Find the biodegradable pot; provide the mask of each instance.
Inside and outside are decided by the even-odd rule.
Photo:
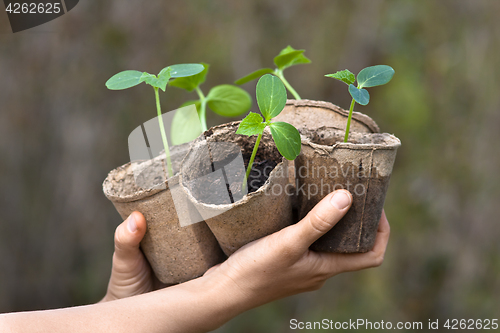
[[[141,247],[151,266],[157,278],[165,284],[174,284],[184,282],[202,275],[211,267],[223,261],[225,258],[214,236],[206,224],[199,216],[193,216],[192,220],[202,222],[181,226],[179,219],[182,215],[196,214],[195,209],[190,209],[188,201],[178,184],[179,178],[178,174],[165,181],[164,155],[142,163],[128,163],[111,171],[103,184],[103,190],[106,196],[113,204],[123,219],[127,218],[133,211],[138,211],[143,214],[147,222],[147,231],[141,243]],[[171,153],[174,171],[179,169],[180,161],[186,151],[176,158],[175,146]]]
[[[283,111],[272,121],[282,121],[290,123],[300,131],[309,131],[317,129],[321,127],[330,127],[345,130],[349,113],[350,112],[340,107],[329,102],[304,99],[300,100],[291,99],[286,101],[286,105]],[[377,133],[380,131],[378,126],[375,121],[365,114],[354,111],[352,117],[350,131],[364,133]],[[291,184],[295,184],[295,161],[290,161],[289,166],[289,180]],[[297,207],[296,202],[293,207]]]
[[[350,253],[369,252],[373,247],[397,150],[401,144],[399,139],[392,135],[385,133],[350,133],[349,142],[343,142],[345,132],[331,128],[322,127],[311,131],[303,130],[302,151],[295,161],[298,199],[299,207],[299,218],[303,217],[325,196],[332,191],[338,189],[347,189],[353,194],[353,202],[349,211],[331,230],[312,245],[311,249],[316,251]]]
[[[292,220],[291,196],[287,195],[285,191],[288,184],[288,161],[281,156],[277,149],[269,131],[265,130],[256,156],[274,162],[276,165],[263,185],[254,192],[247,194],[241,191],[240,185],[244,175],[245,169],[242,159],[250,156],[256,141],[256,136],[249,136],[235,134],[240,122],[235,122],[214,127],[205,132],[205,139],[200,138],[194,142],[182,165],[181,185],[190,200],[205,220],[217,239],[225,254],[229,256],[245,244],[273,233],[289,225]],[[207,192],[216,191],[217,183],[223,191],[231,192],[231,196],[217,204],[210,202],[206,199]],[[236,163],[239,156],[240,164]]]

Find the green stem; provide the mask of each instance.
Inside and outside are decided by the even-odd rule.
[[[348,141],[350,126],[353,110],[355,104],[355,100],[353,98],[350,107],[349,112],[346,129],[344,141],[345,144]]]
[[[168,143],[162,118],[162,114],[160,104],[158,89],[157,87],[154,87],[155,93],[156,102],[158,117],[159,124],[164,148],[166,156],[167,166],[167,170],[168,176],[169,178],[173,176],[173,171],[172,166],[169,149]]]
[[[285,86],[288,90],[294,97],[297,100],[301,100],[301,98],[299,95],[289,83],[285,78],[282,71],[280,70],[276,70],[275,73],[282,81]]]
[[[199,97],[201,105],[199,116],[202,128],[202,131],[206,131],[208,128],[207,129],[206,116],[206,99],[203,93],[199,87],[196,87],[196,91]]]
[[[262,137],[262,133],[260,134],[259,134],[254,147],[250,160],[248,164],[244,180],[243,181],[242,191],[244,191],[246,189],[247,181],[251,171],[256,154]]]

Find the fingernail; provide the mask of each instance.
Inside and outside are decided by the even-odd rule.
[[[337,191],[331,199],[331,204],[338,209],[341,210],[345,209],[351,202],[351,197],[344,191]]]
[[[137,230],[137,226],[136,221],[133,214],[132,214],[128,217],[127,221],[128,221],[127,225],[128,229],[131,233],[135,233]]]

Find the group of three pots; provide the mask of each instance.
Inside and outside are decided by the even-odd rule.
[[[300,155],[293,161],[285,160],[278,152],[270,133],[264,133],[257,155],[264,161],[272,160],[275,167],[268,173],[264,184],[255,191],[221,204],[215,204],[207,200],[204,191],[212,191],[208,187],[204,189],[195,180],[206,176],[207,166],[213,171],[221,170],[228,162],[231,151],[216,143],[231,143],[238,146],[244,156],[252,152],[256,138],[236,134],[238,122],[213,127],[192,142],[171,152],[175,175],[154,186],[142,186],[138,180],[136,162],[128,163],[111,171],[103,184],[104,193],[124,219],[134,211],[142,212],[147,222],[147,231],[140,245],[158,279],[165,284],[176,284],[198,277],[246,244],[285,228],[301,219],[327,194],[337,189],[347,189],[353,194],[353,202],[349,211],[334,227],[311,246],[314,251],[357,253],[370,251],[373,247],[397,150],[400,145],[399,139],[387,133],[380,134],[376,123],[366,115],[354,111],[349,142],[343,143],[345,125],[348,112],[330,103],[306,100],[288,100],[284,110],[275,120],[289,122],[301,132],[302,148]],[[164,172],[163,157],[159,156],[147,162],[149,173]]]

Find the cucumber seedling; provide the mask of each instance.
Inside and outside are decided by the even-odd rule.
[[[266,74],[272,74],[279,77],[288,90],[297,100],[301,100],[300,96],[295,90],[288,82],[285,78],[283,72],[287,68],[296,65],[303,64],[307,64],[311,62],[304,54],[305,50],[297,50],[291,47],[292,46],[288,46],[280,52],[279,55],[274,58],[274,64],[277,66],[274,70],[270,68],[264,68],[257,70],[238,80],[234,83],[240,85],[246,83],[250,81],[258,78]]]
[[[365,88],[383,85],[389,82],[392,78],[395,72],[392,67],[385,65],[379,65],[375,66],[367,67],[360,71],[356,77],[353,73],[346,69],[346,70],[339,71],[333,74],[327,74],[326,77],[334,78],[348,84],[348,90],[352,98],[352,101],[350,106],[345,135],[344,142],[348,141],[352,113],[356,102],[362,105],[367,105],[369,102],[370,96],[368,92]],[[357,80],[357,87],[353,85]]]
[[[294,160],[299,154],[301,150],[301,139],[298,130],[292,125],[285,122],[271,122],[271,120],[280,114],[284,107],[287,99],[285,86],[279,78],[270,74],[266,74],[259,79],[256,88],[256,97],[259,108],[264,118],[257,113],[250,112],[242,121],[237,129],[236,134],[241,134],[249,136],[258,135],[256,142],[251,155],[243,182],[243,191],[246,187],[246,184],[265,128],[269,127],[274,141],[278,150],[282,156],[289,160]]]
[[[173,144],[180,144],[194,140],[203,131],[207,131],[206,113],[207,107],[217,114],[226,117],[232,117],[239,116],[247,112],[251,108],[252,102],[251,96],[244,90],[238,87],[228,84],[224,84],[213,87],[206,96],[200,88],[200,85],[204,83],[209,69],[209,65],[203,62],[204,70],[194,76],[176,78],[168,83],[171,86],[183,89],[189,92],[195,91],[198,95],[199,99],[186,102],[181,105],[182,107],[194,104],[198,112],[199,120],[193,117],[190,113],[178,112],[174,115],[171,126],[172,140]],[[201,121],[201,131],[199,124]]]
[[[204,66],[200,64],[180,64],[176,65],[173,65],[163,68],[157,76],[146,72],[142,72],[131,70],[124,71],[114,75],[106,83],[107,88],[111,90],[121,90],[130,88],[144,82],[150,85],[154,88],[158,118],[159,125],[166,156],[168,177],[173,177],[173,172],[169,148],[163,122],[158,89],[160,89],[165,92],[166,87],[170,78],[175,78],[188,77],[199,73],[204,70]]]

